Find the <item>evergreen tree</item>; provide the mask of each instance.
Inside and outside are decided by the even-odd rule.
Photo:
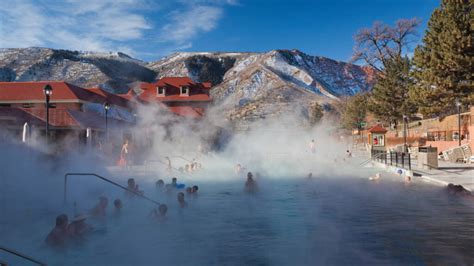
[[[412,115],[416,110],[415,106],[409,98],[409,92],[412,82],[410,75],[410,60],[406,57],[402,57],[395,59],[386,61],[384,71],[385,69],[384,75],[379,76],[370,95],[368,108],[376,117],[385,122],[392,123],[396,125],[398,121],[402,121],[403,115]]]
[[[366,93],[360,93],[353,96],[343,100],[341,103],[341,122],[343,127],[347,129],[361,128],[361,123],[365,120],[367,112],[367,98],[368,98]]]
[[[410,92],[410,96],[417,104],[421,113],[428,116],[451,114],[455,109],[455,101],[457,97],[464,107],[474,103],[474,63],[473,30],[474,20],[472,6],[472,0],[442,0],[441,6],[434,11],[430,19],[422,44],[415,49],[413,75],[417,81]]]

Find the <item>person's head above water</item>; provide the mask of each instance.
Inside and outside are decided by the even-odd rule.
[[[195,184],[192,188],[192,192],[194,193],[198,191],[199,189],[200,188],[196,185]]]
[[[127,183],[129,187],[133,187],[134,189],[135,185],[135,182],[134,178],[129,178],[127,182]]]
[[[163,216],[165,216],[167,212],[168,208],[166,204],[160,204],[159,209],[159,213]]]
[[[122,204],[121,200],[119,199],[115,199],[114,201],[114,205],[116,209],[121,209],[123,205]]]
[[[63,229],[67,227],[68,223],[68,216],[66,214],[62,214],[56,217],[56,227],[60,228],[64,228]]]
[[[248,172],[247,177],[248,180],[253,180],[253,174],[250,172]]]
[[[194,191],[193,190],[191,187],[187,187],[186,190],[187,193],[190,194]]]
[[[177,179],[178,178],[174,177],[172,179],[172,184],[176,184],[177,183]]]
[[[102,197],[99,197],[99,204],[102,208],[106,208],[108,204],[108,198],[104,196],[100,196]]]
[[[164,181],[161,179],[159,179],[156,183],[157,186],[159,187],[163,187],[164,185]]]
[[[183,192],[179,192],[177,195],[178,202],[182,203],[183,201],[184,203],[184,193]]]
[[[311,171],[308,175],[308,178],[312,178],[312,174]]]

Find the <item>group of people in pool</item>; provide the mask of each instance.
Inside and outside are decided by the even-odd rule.
[[[54,228],[50,231],[45,240],[46,244],[52,247],[62,247],[69,243],[83,240],[86,235],[94,231],[94,227],[85,221],[89,218],[95,219],[101,222],[106,216],[106,211],[108,204],[108,197],[101,196],[97,204],[93,208],[89,210],[87,214],[81,213],[75,215],[70,223],[67,214],[61,214],[57,216]],[[114,202],[114,215],[118,215],[121,211],[123,205],[120,199],[116,199]]]

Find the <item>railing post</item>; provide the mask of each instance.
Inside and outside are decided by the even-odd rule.
[[[396,165],[398,168],[398,152],[395,152],[395,159]]]
[[[410,171],[411,169],[411,157],[409,152],[408,154],[408,167]]]
[[[387,154],[388,153],[384,152],[384,157],[385,165],[387,165]]]
[[[405,154],[404,151],[401,155],[402,164],[402,168],[404,168],[404,160]]]

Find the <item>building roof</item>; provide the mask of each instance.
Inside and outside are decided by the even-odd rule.
[[[369,129],[368,131],[371,133],[386,133],[387,131],[386,129],[379,125],[375,125],[375,126]]]
[[[120,106],[125,108],[129,108],[129,100],[119,95],[108,92],[100,88],[87,88],[87,90],[101,96],[105,98],[108,103],[113,105]]]
[[[83,112],[75,110],[71,110],[58,108],[49,109],[49,124],[52,128],[83,129],[89,127],[95,130],[105,130],[105,117],[93,112]],[[46,110],[42,108],[0,108],[0,122],[7,121],[9,125],[21,126],[26,122],[31,125],[40,126],[44,126],[46,122]],[[116,127],[130,126],[132,124],[109,117],[108,120],[108,126],[111,130]]]
[[[212,100],[210,96],[206,94],[198,94],[186,96],[177,95],[157,96],[155,91],[153,91],[147,90],[149,91],[144,91],[139,97],[140,100],[148,102],[200,102],[205,101],[207,102]]]
[[[0,102],[42,102],[46,99],[43,90],[44,86],[48,84],[54,89],[50,99],[51,102],[66,101],[70,101],[75,102],[79,101],[94,102],[100,103],[104,102],[104,97],[100,95],[63,81],[37,81],[33,82],[0,82]]]
[[[173,106],[171,107],[167,107],[171,112],[177,115],[189,118],[200,118],[204,115],[203,114],[198,108],[194,108],[189,106]]]
[[[165,77],[153,83],[148,83],[144,82],[140,84],[140,88],[144,91],[138,97],[140,100],[148,102],[206,102],[213,101],[209,94],[209,90],[211,89],[211,83],[207,82],[199,83],[194,81],[188,77]],[[156,89],[158,87],[162,87],[166,88],[166,96],[158,96]],[[189,96],[180,94],[180,87],[189,87]]]

